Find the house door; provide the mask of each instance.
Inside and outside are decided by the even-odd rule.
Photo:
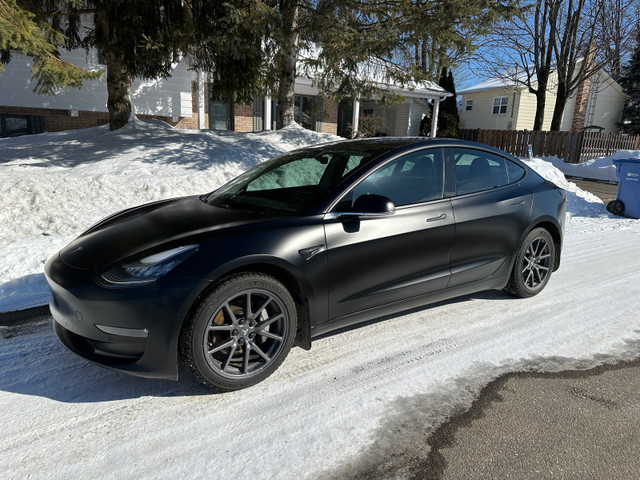
[[[353,102],[349,99],[343,99],[338,106],[338,121],[337,134],[345,138],[351,138],[351,132],[348,125],[352,122],[353,116]]]
[[[222,98],[209,101],[209,128],[212,130],[234,130],[233,119],[233,102],[227,102]]]

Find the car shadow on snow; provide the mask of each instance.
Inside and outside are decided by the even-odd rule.
[[[179,397],[216,394],[212,390],[196,382],[186,367],[180,370],[181,381],[177,382],[169,380],[143,379],[107,369],[91,363],[67,350],[58,340],[48,322],[28,329],[23,334],[0,339],[0,391],[42,397],[61,402],[72,403],[102,402],[144,397]]]
[[[94,364],[67,350],[57,339],[51,328],[50,320],[36,325],[26,325],[24,330],[0,339],[0,356],[3,360],[0,366],[0,391],[40,397],[66,403],[82,403],[103,402],[145,397],[179,397],[209,395],[216,395],[216,392],[198,383],[190,371],[179,361],[180,380],[176,382],[169,380],[145,379],[110,370]],[[485,291],[404,311],[397,314],[384,316],[325,334],[316,339],[335,335],[400,316],[433,308],[443,305],[449,305],[477,300],[495,300],[504,301],[516,298],[502,291]]]

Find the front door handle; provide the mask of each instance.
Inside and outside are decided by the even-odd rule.
[[[432,217],[427,219],[427,222],[432,222],[446,219],[447,215],[444,213],[443,213],[436,217]]]

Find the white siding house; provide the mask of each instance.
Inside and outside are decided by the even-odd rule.
[[[209,99],[206,77],[190,70],[186,60],[175,65],[171,77],[165,79],[133,80],[131,90],[131,101],[135,114],[144,118],[157,118],[182,128],[198,128],[227,129],[246,132],[273,128],[276,117],[275,102],[270,98],[256,98],[252,105],[239,105],[230,99]],[[106,81],[100,80],[85,81],[82,89],[62,89],[54,95],[39,95],[33,92],[35,84],[30,78],[32,59],[16,53],[0,78],[0,136],[91,127],[108,122]],[[429,112],[428,101],[437,104],[450,94],[433,82],[426,82],[406,88],[390,85],[384,87],[405,97],[404,103],[384,105],[374,101],[348,101],[338,105],[332,99],[321,96],[312,79],[300,77],[295,80],[296,121],[306,128],[347,136],[349,124],[370,110],[384,118],[387,128],[385,134],[397,136],[418,135],[421,118]],[[71,52],[62,52],[63,59],[81,67],[95,70],[106,69],[95,50],[78,49]]]
[[[99,80],[85,81],[83,89],[62,89],[53,96],[37,94],[33,92],[36,83],[30,80],[30,73],[33,61],[29,58],[16,53],[0,78],[0,105],[6,107],[44,108],[62,110],[67,110],[72,117],[80,111],[106,112],[107,92],[104,82]],[[191,102],[191,81],[192,73],[188,71],[186,62],[176,64],[171,77],[167,79],[143,80],[137,79],[132,82],[131,95],[132,103],[137,114],[169,117],[190,117],[192,113]],[[95,69],[106,68],[99,64],[96,51],[75,50],[70,52],[64,52],[62,56],[64,60],[84,68]]]

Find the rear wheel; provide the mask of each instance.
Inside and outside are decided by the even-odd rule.
[[[538,228],[533,230],[528,234],[520,245],[509,282],[505,290],[519,297],[531,297],[543,290],[550,278],[555,260],[555,245],[551,235],[545,228]]]
[[[258,273],[245,273],[232,276],[221,283],[203,300],[183,328],[180,341],[180,352],[183,359],[201,382],[222,391],[241,389],[256,384],[271,375],[283,361],[292,346],[296,331],[296,310],[294,301],[285,287],[273,277]]]

